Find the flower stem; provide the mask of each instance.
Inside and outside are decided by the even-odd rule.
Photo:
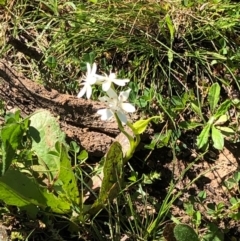
[[[124,161],[125,163],[131,158],[134,153],[136,148],[140,142],[140,136],[139,134],[135,134],[134,129],[134,128],[131,123],[127,122],[127,126],[130,127],[135,136],[136,139],[128,133],[125,130],[119,118],[115,112],[114,115],[117,121],[118,125],[119,128],[122,133],[128,138],[130,145],[130,146],[129,150],[125,154]]]

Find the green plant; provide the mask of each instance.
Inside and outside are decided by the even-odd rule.
[[[48,209],[53,212],[62,214],[65,213],[71,213],[71,206],[74,204],[79,205],[78,191],[76,181],[74,174],[71,170],[71,163],[68,155],[67,146],[64,140],[65,136],[61,131],[55,119],[48,111],[41,110],[22,120],[19,110],[13,114],[6,115],[5,124],[1,129],[1,175],[0,180],[1,198],[7,205],[14,205],[27,212],[31,216],[35,216],[39,210],[44,211]],[[49,140],[49,131],[52,135]]]
[[[232,177],[229,178],[225,181],[224,182],[225,187],[229,190],[231,191],[232,189],[234,192],[238,191],[236,192],[240,192],[239,188],[240,176],[240,171],[239,173],[238,171],[234,173]]]
[[[207,205],[208,209],[207,211],[209,215],[212,215],[210,216],[214,219],[219,219],[223,218],[225,209],[226,208],[224,203],[222,202],[221,202],[217,204],[213,203],[208,203]]]
[[[211,135],[211,138],[213,142],[213,146],[218,150],[222,150],[224,146],[224,134],[226,135],[233,134],[234,132],[231,128],[223,126],[224,127],[220,126],[225,123],[228,119],[227,112],[231,104],[231,100],[228,99],[223,102],[218,106],[218,103],[220,99],[220,87],[218,83],[214,83],[210,88],[208,94],[209,112],[210,110],[208,121],[203,124],[203,129],[200,134],[197,138],[197,145],[199,149],[204,148],[202,149],[206,149],[207,146],[209,141],[209,135]],[[198,114],[199,115],[203,117],[201,109],[198,105],[192,105],[193,108]]]
[[[190,240],[195,241],[199,241],[198,235],[196,233],[190,226],[183,224],[177,224],[174,229],[174,231],[173,229],[174,235],[177,241],[188,241]]]

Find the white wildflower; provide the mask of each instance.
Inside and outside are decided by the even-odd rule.
[[[92,92],[92,88],[91,86],[97,82],[97,77],[96,73],[97,67],[96,63],[93,64],[92,69],[89,63],[87,63],[87,73],[83,80],[85,82],[79,85],[83,85],[83,87],[79,93],[78,93],[77,97],[80,98],[86,93],[86,97],[89,99],[90,99]]]
[[[129,96],[131,89],[129,89],[126,91],[124,91],[120,92],[119,96],[117,96],[116,92],[112,89],[111,88],[106,92],[108,96],[104,96],[99,98],[99,100],[106,103],[108,107],[107,109],[101,109],[96,112],[100,115],[101,115],[101,120],[107,120],[111,119],[114,115],[115,114],[117,114],[118,117],[123,124],[126,124],[127,122],[127,117],[125,113],[130,113],[135,112],[135,107],[131,104],[126,102]]]
[[[126,83],[129,82],[129,79],[118,79],[116,78],[116,74],[114,73],[110,73],[109,76],[99,76],[99,81],[100,79],[102,83],[102,87],[103,91],[108,91],[111,87],[112,83],[113,83],[119,86],[125,86]]]

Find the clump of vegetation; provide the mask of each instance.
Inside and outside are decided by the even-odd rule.
[[[131,79],[127,85],[132,89],[129,98],[144,118],[130,125],[135,136],[129,139],[134,147],[129,153],[126,161],[121,148],[116,141],[105,156],[95,167],[89,162],[87,153],[75,142],[67,143],[64,134],[59,128],[57,121],[48,111],[36,112],[24,118],[19,111],[6,114],[6,104],[3,99],[0,106],[2,119],[0,137],[1,148],[0,153],[0,191],[2,222],[5,226],[13,225],[15,219],[22,223],[16,232],[11,232],[12,240],[45,240],[47,236],[52,240],[70,239],[75,240],[160,240],[164,237],[167,240],[200,240],[224,240],[231,227],[222,223],[230,223],[234,226],[240,221],[239,172],[230,173],[221,184],[226,202],[209,202],[206,190],[197,189],[198,193],[190,194],[190,187],[197,184],[205,173],[212,171],[215,167],[211,167],[204,173],[198,173],[194,168],[210,154],[212,161],[225,148],[226,143],[232,147],[239,142],[240,40],[239,4],[229,0],[203,0],[199,1],[187,0],[168,0],[164,1],[150,0],[140,1],[100,0],[96,1],[29,0],[0,1],[0,57],[6,59],[19,71],[29,78],[47,87],[76,96],[80,88],[80,81],[86,70],[87,65],[99,64],[98,74],[116,72],[120,79]],[[150,154],[157,150],[157,156],[171,157],[173,170],[178,161],[188,152],[190,161],[177,175],[173,172],[160,194],[155,189],[164,184],[163,169],[156,170],[157,162],[152,169]],[[139,135],[143,133],[151,120],[155,131],[152,141],[145,144],[144,154],[140,157],[134,151],[139,142]],[[104,173],[100,193],[91,191],[89,180],[99,181],[99,173]],[[181,211],[188,217],[188,221],[181,220],[181,212],[175,213],[172,207],[184,200]],[[96,100],[104,95],[103,89],[96,86],[92,88],[92,98]],[[195,175],[184,187],[178,188],[183,179],[191,172]],[[46,134],[49,127],[56,136],[49,144]],[[126,94],[126,87],[123,85],[115,89]],[[94,195],[94,201],[89,204],[87,196]],[[117,118],[120,129],[124,134],[124,127]],[[34,221],[34,228],[27,222],[28,218]],[[48,120],[48,125],[38,120]]]

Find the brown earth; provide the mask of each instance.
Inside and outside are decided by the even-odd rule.
[[[115,137],[120,133],[115,122],[103,122],[96,113],[98,109],[104,108],[104,105],[95,101],[80,99],[73,96],[59,93],[55,90],[47,89],[41,85],[34,82],[26,78],[20,73],[14,70],[14,69],[8,61],[0,60],[0,83],[1,87],[0,92],[0,98],[4,100],[9,110],[15,108],[20,109],[22,114],[28,115],[39,109],[48,109],[57,117],[59,117],[59,121],[62,129],[68,137],[75,140],[93,156],[103,156]]]

